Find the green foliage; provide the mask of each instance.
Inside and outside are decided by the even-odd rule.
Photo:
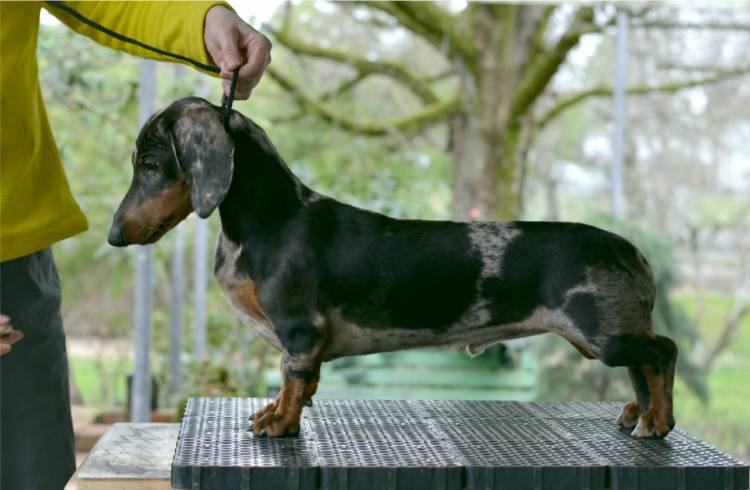
[[[687,396],[689,390],[682,381],[675,384],[675,415],[680,425],[687,428],[698,436],[745,461],[750,461],[750,420],[747,416],[747,401],[750,397],[750,385],[747,381],[750,370],[750,317],[746,317],[741,335],[728,348],[711,371],[708,382],[710,397],[708,404],[702,403],[694,397]],[[703,309],[700,331],[707,341],[711,341],[717,334],[715,326],[721,324],[730,315],[734,305],[728,298],[715,295],[710,295],[700,301]],[[691,317],[694,314],[700,300],[693,295],[681,294],[675,299]]]
[[[108,358],[100,359],[91,359],[72,355],[69,360],[69,368],[76,383],[76,388],[84,404],[95,406],[124,406],[126,398],[126,374],[131,367],[131,363],[125,359]]]

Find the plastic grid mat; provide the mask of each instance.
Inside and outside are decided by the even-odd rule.
[[[172,487],[187,489],[318,489],[429,490],[567,489],[594,490],[610,488],[614,490],[746,490],[749,486],[748,466],[677,428],[662,440],[635,440],[613,422],[622,404],[605,402],[423,401],[355,400],[315,400],[313,407],[305,408],[298,438],[256,438],[249,430],[248,417],[271,400],[255,398],[190,398],[183,420],[172,465]]]

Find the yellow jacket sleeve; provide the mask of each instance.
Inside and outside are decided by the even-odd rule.
[[[205,48],[204,39],[204,22],[206,13],[214,6],[219,5],[231,8],[227,3],[206,1],[196,2],[166,2],[126,1],[104,2],[72,1],[68,2],[45,2],[46,9],[73,30],[88,37],[102,45],[141,57],[162,61],[177,62],[190,65],[201,71],[216,75],[218,71]]]

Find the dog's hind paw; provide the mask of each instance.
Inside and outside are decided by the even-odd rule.
[[[638,401],[633,401],[624,405],[620,413],[616,419],[616,423],[624,427],[629,429],[633,429],[637,424],[640,407]]]
[[[669,433],[674,426],[674,419],[650,409],[639,417],[637,427],[631,432],[631,436],[637,438],[663,438]]]

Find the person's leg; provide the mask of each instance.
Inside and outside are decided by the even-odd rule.
[[[48,248],[34,254],[0,264],[0,312],[10,317],[15,328],[23,332],[24,338],[13,346],[12,351],[0,359],[0,487],[17,490],[61,490],[75,470],[74,441],[70,409],[68,367],[60,307],[61,295],[59,281],[51,250]]]

